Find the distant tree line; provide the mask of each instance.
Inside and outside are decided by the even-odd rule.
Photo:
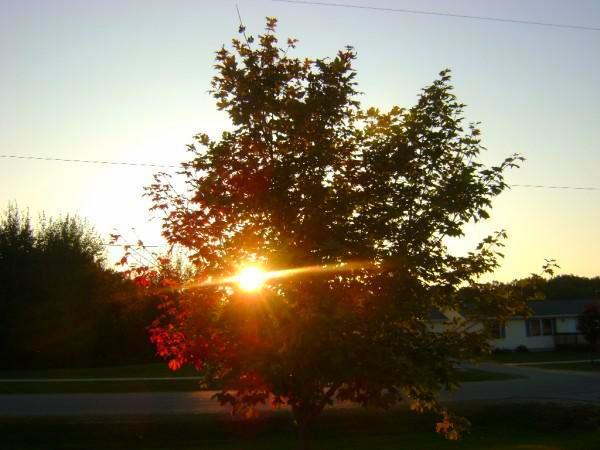
[[[531,276],[507,282],[493,282],[480,285],[478,290],[468,286],[460,290],[463,297],[469,298],[480,294],[479,289],[487,289],[502,290],[508,292],[517,292],[531,300],[600,300],[600,276],[592,277],[587,277],[572,275],[559,275],[548,278],[533,274]]]
[[[34,227],[28,214],[20,211],[16,205],[10,205],[0,216],[0,353],[0,368],[22,368],[94,366],[148,362],[155,360],[155,350],[149,341],[146,328],[156,316],[157,299],[141,292],[135,283],[107,265],[101,239],[86,222],[75,216],[55,218],[40,217]],[[507,288],[525,290],[525,296],[533,297],[534,290],[551,300],[600,299],[600,277],[589,278],[572,275],[560,275],[547,280],[540,277],[527,278],[504,284]]]
[[[590,278],[571,275],[559,275],[544,282],[543,289],[547,300],[593,299],[600,299],[600,276]]]
[[[34,227],[28,214],[21,211],[13,204],[0,217],[0,353],[0,368],[26,368],[88,366],[137,363],[154,360],[154,350],[148,339],[146,328],[155,313],[154,299],[140,295],[135,284],[107,266],[104,257],[104,250],[101,239],[86,222],[75,216],[52,218],[40,217]]]

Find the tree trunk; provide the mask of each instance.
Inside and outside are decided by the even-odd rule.
[[[314,398],[304,398],[291,405],[293,414],[298,431],[299,447],[302,450],[310,450],[312,447],[313,428],[318,418],[340,385],[341,384],[337,383],[332,385],[324,392],[322,397]]]
[[[298,422],[297,426],[298,428],[299,450],[309,450],[312,448],[311,441],[311,427],[306,423],[302,423]]]
[[[316,414],[309,408],[300,406],[292,407],[294,417],[297,428],[299,449],[302,450],[310,450],[312,447],[312,426],[314,422]]]

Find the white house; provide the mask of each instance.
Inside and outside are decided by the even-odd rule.
[[[490,342],[493,347],[499,349],[514,350],[521,346],[525,347],[530,350],[551,350],[562,345],[575,346],[588,344],[585,338],[577,331],[577,319],[588,304],[597,304],[600,308],[600,300],[543,300],[527,302],[532,312],[531,317],[514,317],[508,320],[498,328],[497,338]],[[446,329],[451,321],[459,316],[453,311],[442,311],[431,311],[429,319],[433,331],[442,331]]]
[[[545,300],[541,301],[532,301],[528,303],[533,315],[527,318],[515,317],[509,320],[499,328],[498,338],[491,342],[492,346],[499,349],[508,349],[513,350],[520,346],[524,346],[531,350],[551,350],[561,345],[582,345],[586,344],[585,338],[577,331],[577,318],[584,310],[586,306],[592,303],[600,305],[600,301],[582,300]]]

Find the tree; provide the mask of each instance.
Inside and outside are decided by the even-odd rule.
[[[106,267],[104,260],[104,250],[101,239],[89,224],[75,216],[48,218],[42,216],[34,228],[27,212],[20,211],[16,205],[10,205],[0,219],[0,351],[2,355],[0,367],[14,369],[25,368],[98,365],[123,361],[130,363],[153,357],[145,326],[152,319],[148,312],[155,310],[147,299],[142,299],[134,285],[120,274]]]
[[[498,267],[504,230],[486,238],[464,257],[451,254],[446,245],[447,238],[461,238],[465,224],[488,219],[493,199],[507,187],[502,174],[523,159],[514,154],[495,166],[485,167],[478,159],[482,149],[478,125],[465,123],[462,105],[453,93],[448,69],[422,91],[415,106],[408,109],[394,107],[386,113],[374,108],[362,109],[357,99],[353,49],[349,46],[330,59],[301,59],[290,56],[298,42],[290,38],[282,49],[275,35],[276,19],[268,18],[266,32],[255,39],[250,36],[232,40],[232,50],[222,47],[216,54],[216,71],[211,90],[219,109],[228,114],[233,127],[216,141],[200,133],[189,147],[192,159],[182,164],[183,192],[167,174],[157,174],[148,191],[155,209],[164,212],[163,233],[170,243],[187,249],[200,277],[195,289],[175,290],[164,295],[163,315],[151,325],[152,340],[173,369],[189,363],[201,371],[208,385],[222,388],[215,398],[250,416],[259,403],[290,406],[304,447],[308,448],[310,430],[322,410],[337,399],[374,407],[389,407],[407,398],[416,411],[437,410],[443,417],[437,428],[451,438],[457,438],[461,426],[436,400],[439,389],[457,387],[455,362],[473,359],[489,351],[486,341],[497,322],[524,311],[524,303],[511,292],[486,286],[466,299],[457,294],[461,285],[477,286],[476,279]],[[259,293],[246,293],[231,285],[213,281],[231,276],[246,262],[273,270],[303,267],[321,268],[291,277],[273,277]],[[433,310],[460,311],[465,319],[453,321],[443,332],[435,332],[428,318]]]
[[[585,338],[590,344],[590,361],[592,361],[592,353],[595,349],[597,344],[600,339],[600,310],[597,304],[591,303],[585,307],[584,311],[578,316],[578,320],[577,329]]]
[[[0,220],[0,317],[7,317],[8,310],[17,302],[20,296],[31,296],[32,280],[33,275],[30,262],[34,257],[35,236],[28,215],[23,215],[16,205],[10,204]]]
[[[571,275],[563,275],[553,276],[548,279],[544,278],[537,274],[532,274],[531,276],[513,281],[509,283],[503,283],[508,287],[509,285],[516,286],[520,286],[523,296],[530,297],[541,300],[562,300],[566,301],[580,299],[600,299],[600,277],[586,277]],[[553,275],[553,271],[548,268],[559,268],[554,260],[548,259],[543,269],[546,274]]]
[[[589,299],[596,298],[600,298],[600,277],[596,277],[590,278],[572,275],[561,275],[548,280],[545,288],[547,299],[552,300]]]

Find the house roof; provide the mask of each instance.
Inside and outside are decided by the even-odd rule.
[[[527,303],[533,312],[533,316],[576,316],[583,312],[586,306],[590,304],[596,304],[600,307],[600,300],[580,299],[573,299],[569,300],[549,300],[531,301]]]
[[[592,304],[596,304],[600,309],[600,300],[580,299],[566,299],[564,300],[541,300],[529,301],[528,305],[532,311],[532,317],[545,317],[568,316],[572,317],[577,316],[582,313],[587,305]],[[441,322],[439,321],[445,322],[450,319],[445,314],[435,308],[429,312],[429,321]]]
[[[432,321],[447,321],[448,319],[445,315],[438,310],[435,309],[429,312],[429,320]]]

